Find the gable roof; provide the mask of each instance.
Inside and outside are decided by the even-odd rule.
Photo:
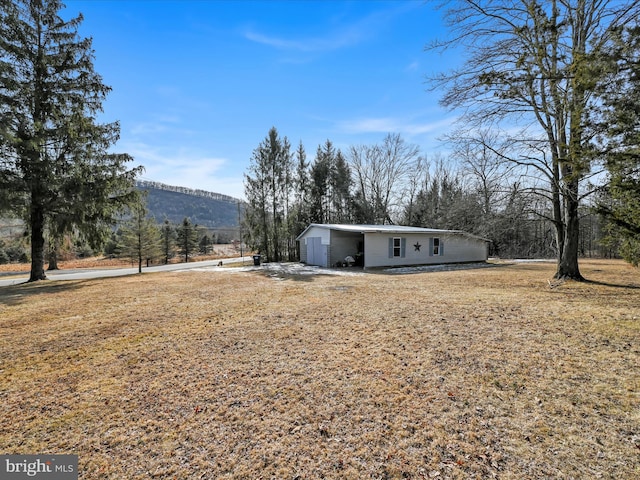
[[[311,223],[295,240],[300,240],[310,228],[315,227],[324,229],[364,234],[367,233],[406,234],[446,234],[461,235],[485,241],[489,240],[460,230],[453,230],[433,229],[420,227],[393,225],[380,225],[358,224],[323,224]]]

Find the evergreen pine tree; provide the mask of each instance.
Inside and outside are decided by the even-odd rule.
[[[165,219],[161,227],[161,247],[163,259],[165,264],[168,264],[169,259],[173,257],[176,239],[176,229],[171,224],[168,219]]]
[[[191,223],[190,219],[185,217],[181,225],[177,229],[177,244],[179,253],[184,256],[184,261],[188,262],[189,257],[198,251],[198,226]]]
[[[128,155],[107,153],[119,137],[119,124],[97,124],[96,115],[102,110],[102,103],[110,90],[94,70],[91,39],[79,37],[78,31],[82,16],[66,21],[58,15],[64,5],[58,0],[0,0],[0,149],[2,156],[0,163],[0,207],[23,217],[27,224],[31,242],[31,270],[29,282],[46,279],[44,271],[45,233],[49,228],[54,238],[60,238],[60,232],[74,228],[82,238],[97,247],[108,235],[115,215],[135,197],[133,183],[139,169],[127,169],[126,164],[132,159]]]
[[[267,261],[281,261],[288,241],[286,220],[288,213],[289,198],[292,196],[293,188],[292,174],[293,164],[288,138],[280,138],[276,128],[272,126],[267,136],[253,152],[249,173],[245,175],[245,194],[247,198],[247,206],[243,224],[250,246],[266,256]]]
[[[609,182],[597,209],[611,224],[610,231],[612,237],[620,242],[620,253],[630,263],[637,266],[640,262],[640,108],[640,27],[636,26],[619,32],[613,37],[604,68],[610,73],[602,84],[602,118],[607,134],[603,143],[609,177]]]
[[[147,210],[143,204],[137,204],[131,211],[132,215],[122,228],[119,249],[120,255],[133,261],[137,261],[138,267],[138,272],[141,273],[143,262],[146,262],[148,267],[149,262],[161,256],[161,236],[155,220],[147,217]]]

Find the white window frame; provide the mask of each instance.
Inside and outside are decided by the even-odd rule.
[[[434,237],[433,240],[433,250],[432,252],[433,256],[439,256],[440,254],[440,238],[438,237]]]
[[[393,258],[400,258],[402,254],[402,241],[401,237],[393,237]]]

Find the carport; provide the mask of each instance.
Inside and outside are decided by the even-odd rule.
[[[319,224],[312,224],[296,239],[300,242],[301,262],[311,265],[315,265],[323,267],[333,267],[342,264],[349,255],[356,260],[356,265],[364,266],[364,243],[365,239],[364,232],[356,225],[331,225],[338,228],[325,228],[329,225]]]

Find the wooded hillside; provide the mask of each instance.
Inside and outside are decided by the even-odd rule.
[[[178,187],[150,181],[138,181],[135,186],[142,191],[147,191],[147,207],[150,215],[161,223],[166,217],[171,223],[178,224],[186,217],[190,218],[192,223],[209,228],[232,227],[238,226],[238,199],[221,194],[182,187]]]

